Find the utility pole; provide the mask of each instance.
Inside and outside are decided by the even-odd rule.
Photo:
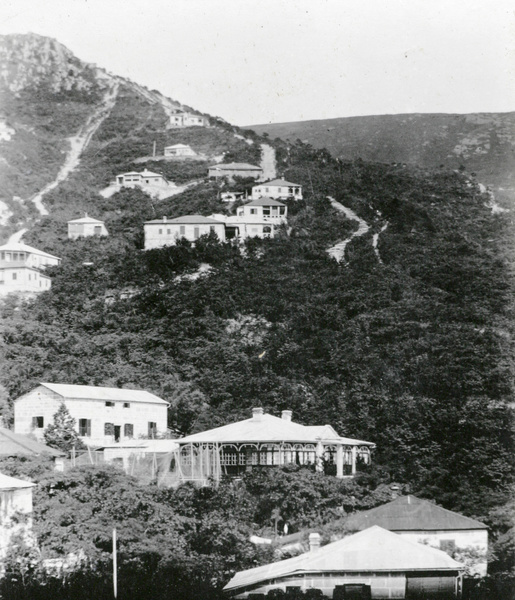
[[[113,554],[113,591],[115,600],[116,600],[117,596],[117,537],[116,530],[114,527],[113,532],[112,550]]]
[[[153,156],[155,159],[156,153],[156,141],[154,141],[153,144]]]

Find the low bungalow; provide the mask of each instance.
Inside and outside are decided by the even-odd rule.
[[[194,243],[200,236],[208,234],[212,232],[216,234],[221,242],[225,241],[225,227],[224,223],[218,220],[198,215],[189,215],[171,219],[164,217],[163,218],[145,222],[144,227],[144,247],[146,250],[156,248],[160,248],[166,246],[175,245],[180,238],[184,238]]]
[[[197,154],[190,146],[182,144],[177,144],[169,146],[164,148],[164,157],[180,157],[197,156]]]
[[[412,495],[399,497],[388,503],[370,510],[358,512],[350,516],[345,524],[349,531],[360,531],[376,525],[394,532],[409,540],[430,545],[457,556],[464,554],[462,560],[465,561],[465,554],[469,554],[469,573],[484,576],[487,572],[488,528],[484,523],[449,510],[443,508],[429,501],[420,499]]]
[[[127,439],[147,437],[152,438],[167,432],[167,413],[168,403],[151,393],[141,390],[65,384],[42,383],[31,391],[15,400],[14,405],[14,432],[25,435],[32,434],[41,441],[45,428],[53,421],[53,417],[63,403],[76,423],[76,431],[83,442],[89,446],[98,446]]]
[[[217,479],[225,475],[236,476],[256,468],[270,468],[289,464],[312,465],[319,471],[333,473],[340,478],[354,476],[359,463],[371,463],[371,450],[376,446],[371,442],[342,437],[330,425],[316,426],[305,426],[292,421],[292,411],[283,409],[281,418],[265,413],[262,408],[254,408],[251,418],[178,439],[179,451],[176,462],[178,476],[182,476],[184,480],[193,480],[202,481],[210,477]]]
[[[116,184],[120,187],[126,187],[131,188],[140,187],[144,188],[150,186],[167,187],[169,184],[163,175],[149,171],[146,169],[141,172],[134,171],[120,174],[116,176]]]
[[[206,127],[210,124],[208,118],[201,115],[195,114],[189,112],[183,111],[178,111],[171,114],[169,123],[168,128],[180,128],[196,126],[199,127]]]
[[[378,526],[374,526],[366,530],[320,548],[320,535],[313,532],[310,536],[310,551],[295,557],[236,573],[223,589],[226,594],[234,598],[261,598],[271,590],[280,589],[284,591],[318,589],[329,598],[375,599],[406,598],[432,599],[457,598],[461,595],[464,566],[441,551],[403,538]]]
[[[108,236],[108,232],[103,221],[98,220],[90,217],[86,213],[84,217],[68,221],[68,239],[76,239],[81,237],[102,236]]]
[[[55,256],[19,242],[8,243],[0,246],[0,295],[12,292],[41,292],[51,288],[51,279],[45,272],[46,267],[60,265],[61,259]]]
[[[265,196],[276,199],[285,199],[292,198],[296,200],[302,200],[302,186],[282,179],[276,179],[252,187],[252,198],[258,198]]]
[[[231,180],[235,177],[249,178],[259,179],[262,175],[263,171],[260,167],[246,163],[219,163],[208,168],[208,176],[215,179],[225,177]]]

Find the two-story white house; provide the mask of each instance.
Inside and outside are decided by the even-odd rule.
[[[183,144],[177,144],[169,146],[164,148],[164,157],[180,157],[197,156],[197,154],[190,146]]]
[[[90,217],[86,213],[84,217],[68,221],[68,239],[76,239],[81,237],[102,236],[108,236],[108,232],[104,222]]]
[[[22,434],[34,434],[37,439],[43,439],[45,429],[53,422],[53,417],[63,402],[71,416],[75,419],[77,432],[82,441],[89,446],[97,446],[134,438],[152,438],[167,432],[167,413],[168,403],[151,393],[141,390],[65,384],[42,383],[31,391],[16,399],[14,403],[14,432]]]
[[[151,186],[167,187],[169,184],[163,175],[149,171],[146,169],[141,172],[134,171],[120,174],[116,176],[116,184],[120,187],[125,187],[132,188],[139,187],[143,188]]]
[[[252,198],[260,198],[264,196],[276,199],[283,199],[292,198],[296,200],[300,200],[303,198],[302,193],[302,186],[282,179],[276,179],[252,187]]]
[[[161,247],[175,245],[180,238],[185,238],[193,243],[201,236],[214,232],[223,243],[226,239],[224,223],[219,220],[198,215],[189,215],[171,219],[165,217],[144,223],[144,235],[145,239],[144,246],[145,250]]]
[[[269,198],[260,198],[251,201],[242,206],[238,207],[236,216],[228,216],[216,214],[211,216],[225,222],[226,230],[226,236],[228,239],[237,238],[244,239],[250,237],[273,238],[277,232],[279,226],[287,221],[287,206],[276,200]]]
[[[49,290],[51,286],[51,278],[44,272],[47,266],[58,266],[62,259],[22,243],[16,242],[0,245],[0,295],[12,292],[39,292]]]
[[[171,128],[179,128],[195,126],[200,127],[206,127],[209,123],[207,117],[200,115],[182,111],[178,111],[170,116],[170,119],[168,127]]]

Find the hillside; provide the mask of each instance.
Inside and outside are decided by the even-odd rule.
[[[328,149],[333,156],[346,160],[360,159],[387,163],[398,162],[438,169],[442,164],[445,168],[457,169],[463,166],[467,171],[476,173],[479,181],[493,189],[500,202],[515,203],[515,113],[478,113],[465,115],[445,114],[413,114],[368,116],[258,125],[251,125],[246,127],[261,135],[266,133],[272,138],[295,140],[299,139],[316,147]]]
[[[176,436],[247,417],[252,407],[260,406],[275,415],[289,408],[301,424],[332,424],[341,435],[376,442],[373,466],[364,466],[357,482],[330,483],[330,503],[306,499],[303,515],[292,503],[287,516],[294,527],[329,523],[340,510],[372,505],[394,481],[413,493],[487,522],[500,549],[498,564],[514,566],[501,547],[510,528],[506,507],[514,481],[513,448],[513,226],[511,213],[492,210],[491,199],[468,168],[434,168],[405,161],[336,160],[330,152],[299,141],[289,142],[244,131],[210,115],[208,128],[167,129],[168,113],[178,102],[77,60],[56,42],[34,36],[4,36],[1,46],[15,65],[17,55],[26,57],[25,70],[9,69],[1,91],[7,100],[4,120],[11,133],[0,142],[5,172],[1,196],[11,214],[1,233],[4,237],[25,226],[24,242],[63,258],[62,265],[51,269],[52,289],[31,300],[13,295],[0,300],[0,385],[2,415],[8,420],[13,400],[42,381],[138,388],[150,391],[170,402],[168,423]],[[198,241],[143,252],[143,223],[152,218],[232,210],[218,200],[220,191],[249,189],[248,180],[224,187],[206,178],[208,160],[258,162],[274,154],[277,173],[303,186],[304,201],[288,201],[288,224],[275,239],[252,238],[242,246],[207,235]],[[187,534],[199,540],[195,551],[222,537],[217,551],[225,553],[228,567],[213,563],[210,570],[189,553],[180,568],[187,572],[190,556],[206,586],[216,572],[217,586],[232,571],[255,559],[248,547],[248,530],[257,523],[265,528],[275,507],[283,510],[285,487],[270,500],[264,480],[258,507],[243,510],[237,537],[244,555],[233,556],[233,537],[220,535],[227,523],[227,496],[239,512],[238,487],[215,492],[200,489],[195,509],[181,501],[196,495],[191,487],[180,491],[136,489],[152,506],[152,514],[161,514],[160,502],[201,520],[204,501],[219,515],[204,535],[199,525],[161,543],[168,549]],[[159,146],[185,142],[211,158],[187,162],[150,161],[144,165],[186,188],[160,201],[139,190],[122,190],[105,199],[100,193],[117,173],[142,168],[135,160],[150,154],[154,141]],[[84,211],[107,222],[108,238],[67,240],[66,221]],[[57,532],[78,544],[72,518],[42,526],[54,549],[60,547]],[[306,495],[322,487],[315,473],[286,476],[295,491],[304,479]],[[108,565],[108,544],[101,534],[95,550]],[[340,263],[327,250],[349,239]],[[41,490],[42,507],[50,498],[54,474]],[[141,535],[156,532],[131,511]],[[101,489],[96,502],[104,508],[103,475],[91,475]],[[80,474],[70,473],[62,490],[75,487]],[[153,545],[141,564],[154,564]],[[110,494],[110,510],[116,514],[115,495]],[[37,77],[25,77],[35,63]],[[122,489],[136,484],[122,481]]]

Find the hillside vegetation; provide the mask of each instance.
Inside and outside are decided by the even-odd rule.
[[[336,160],[329,151],[298,141],[271,140],[211,117],[209,129],[166,130],[166,108],[120,79],[116,103],[90,139],[78,166],[63,183],[43,197],[50,215],[18,214],[3,231],[29,225],[24,242],[62,257],[62,266],[51,268],[52,288],[35,298],[3,297],[0,307],[0,377],[3,416],[7,418],[14,399],[43,381],[146,389],[170,402],[169,426],[177,436],[248,417],[252,407],[261,406],[275,415],[288,408],[299,423],[333,425],[340,434],[376,443],[373,460],[352,483],[296,469],[252,476],[217,490],[162,490],[142,485],[112,469],[49,474],[46,469],[8,463],[6,471],[40,480],[36,501],[36,530],[45,552],[52,557],[83,546],[96,567],[64,582],[42,581],[34,570],[37,590],[22,582],[15,563],[1,593],[8,598],[52,597],[57,585],[61,597],[79,598],[85,579],[107,598],[110,543],[104,532],[113,519],[123,528],[121,565],[137,599],[152,587],[155,597],[214,597],[235,570],[270,560],[247,543],[250,531],[267,532],[274,509],[280,510],[294,530],[313,524],[323,526],[353,510],[371,507],[387,499],[391,484],[488,523],[494,547],[493,568],[503,572],[513,568],[509,498],[513,488],[513,227],[511,213],[493,212],[479,179],[468,170],[408,165],[408,161],[366,162],[358,158]],[[196,183],[181,193],[160,201],[139,190],[123,190],[106,199],[99,194],[116,173],[141,168],[132,161],[148,154],[155,140],[161,145],[184,142],[206,154],[223,155],[225,161],[259,162],[263,141],[275,148],[278,174],[303,186],[305,200],[288,202],[288,224],[275,239],[251,239],[241,246],[212,237],[142,252],[144,220],[232,210],[218,200],[221,189],[248,189],[251,182],[242,180],[230,187],[205,178],[207,162],[146,163],[178,183]],[[67,240],[65,222],[84,211],[106,222],[110,237]],[[338,263],[327,254],[328,248],[351,235],[358,225],[333,208],[327,196],[352,209],[371,229],[347,245],[344,262]],[[22,104],[9,117],[52,105],[48,128],[57,117],[57,99],[28,94],[11,100]],[[45,165],[57,172],[60,163],[52,154]]]
[[[465,115],[447,114],[413,114],[368,116],[258,125],[249,126],[254,132],[293,141],[299,139],[318,148],[326,148],[333,156],[347,160],[358,159],[388,163],[399,162],[431,168],[443,167],[457,170],[461,165],[469,172],[476,172],[479,181],[493,189],[500,201],[510,206],[515,205],[515,178],[513,166],[515,162],[515,113],[478,113]]]

